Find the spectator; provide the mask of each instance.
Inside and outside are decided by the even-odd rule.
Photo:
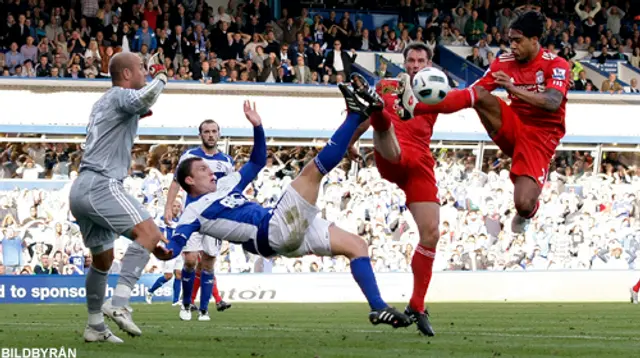
[[[24,265],[22,251],[23,251],[24,243],[18,232],[17,232],[12,228],[5,228],[0,233],[0,247],[2,250],[2,261],[6,274],[16,274],[22,267]]]
[[[311,81],[311,72],[310,68],[305,65],[303,56],[297,56],[297,64],[294,68],[294,82],[300,84],[309,84]]]
[[[10,43],[16,42],[19,47],[25,44],[27,39],[30,35],[30,31],[29,27],[26,23],[26,18],[24,14],[20,14],[18,18],[18,23],[14,24],[10,27],[8,37]]]
[[[576,1],[574,10],[582,22],[588,18],[594,18],[598,13],[601,9],[601,5],[599,1],[596,2],[595,8],[592,8],[589,2],[587,2],[583,0]]]
[[[10,51],[5,54],[5,64],[8,68],[10,73],[13,74],[15,73],[15,69],[17,66],[21,66],[24,61],[24,57],[18,50],[18,45],[15,41],[11,45]]]
[[[388,71],[387,70],[387,62],[385,61],[380,61],[378,68],[374,74],[378,77],[381,78],[387,78],[392,77],[391,73]]]
[[[624,18],[626,13],[617,6],[613,5],[608,8],[605,12],[607,21],[607,29],[611,31],[613,35],[619,35],[621,27],[621,22],[622,18]],[[596,8],[601,5],[598,1]]]
[[[466,35],[466,41],[472,46],[476,44],[480,39],[485,30],[485,25],[483,21],[478,18],[478,13],[475,9],[472,13],[471,18],[468,19],[464,27],[465,37]]]
[[[148,22],[145,20],[143,20],[141,26],[137,31],[134,38],[133,42],[131,46],[131,50],[138,53],[145,44],[150,52],[154,52],[157,47],[157,41],[155,32],[150,28]]]
[[[48,254],[42,254],[40,257],[40,264],[36,266],[35,265],[34,272],[36,275],[55,275],[59,274],[58,270],[51,264]]]
[[[34,38],[30,36],[28,36],[26,40],[26,43],[21,47],[20,52],[25,60],[30,60],[34,63],[38,61],[37,60],[38,48],[33,44],[34,40]]]
[[[590,84],[593,90],[597,91],[591,80],[587,78],[587,73],[583,70],[582,69],[579,73],[579,78],[574,84],[574,89],[578,91],[585,91],[588,84]]]
[[[468,56],[467,56],[466,60],[470,62],[479,67],[483,68],[485,64],[485,60],[480,56],[480,52],[478,47],[474,46],[472,49],[472,54]]]
[[[637,78],[632,78],[630,82],[630,87],[628,91],[630,93],[640,93],[640,89],[638,86],[638,82]]]
[[[612,94],[617,93],[623,93],[623,89],[621,85],[616,79],[616,77],[617,77],[615,73],[610,73],[609,76],[608,80],[603,81],[603,82],[601,86],[601,92],[608,92]]]
[[[325,58],[325,68],[329,68],[335,73],[341,73],[344,78],[349,78],[351,71],[351,67],[355,60],[357,56],[356,51],[352,49],[351,54],[349,54],[342,50],[341,42],[337,40],[334,43],[334,49],[328,52]]]

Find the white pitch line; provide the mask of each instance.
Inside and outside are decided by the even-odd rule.
[[[552,339],[600,340],[609,341],[640,341],[640,338],[635,337],[613,336],[572,335],[555,335],[533,334],[502,333],[494,332],[462,331],[452,332],[437,332],[438,335],[452,335],[472,337],[475,336],[521,338]],[[219,329],[241,331],[270,331],[299,332],[303,331],[322,333],[326,332],[327,329],[274,327],[268,326],[261,327],[251,326],[246,327],[236,326],[219,326],[217,325],[210,328]],[[80,326],[72,324],[33,323],[19,322],[0,322],[0,325],[11,326],[37,326],[74,327],[81,328]],[[364,329],[351,329],[344,332],[369,333],[384,333],[389,330]],[[184,327],[171,326],[145,325],[140,328],[165,329],[183,328]]]

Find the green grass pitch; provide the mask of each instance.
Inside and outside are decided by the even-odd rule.
[[[431,338],[419,336],[414,326],[396,330],[387,326],[372,326],[367,319],[368,307],[364,304],[236,304],[224,313],[211,312],[212,322],[198,322],[196,313],[191,322],[181,322],[178,317],[178,309],[165,302],[151,305],[134,304],[134,318],[143,331],[143,337],[132,338],[121,332],[113,322],[108,322],[114,332],[127,342],[122,345],[84,343],[81,337],[86,319],[85,307],[80,305],[0,305],[0,348],[51,347],[75,347],[78,357],[281,357],[287,358],[312,357],[523,357],[636,357],[640,347],[640,306],[621,303],[526,303],[487,303],[431,304],[432,322],[438,336]]]

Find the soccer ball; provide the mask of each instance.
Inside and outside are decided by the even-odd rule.
[[[420,102],[433,105],[442,101],[445,97],[451,88],[450,88],[447,76],[439,69],[431,67],[427,67],[415,74],[412,85],[412,89],[415,96]]]

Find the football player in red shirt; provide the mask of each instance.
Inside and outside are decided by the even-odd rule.
[[[414,117],[412,111],[418,102],[414,96],[410,85],[414,75],[425,67],[431,66],[432,53],[430,49],[421,43],[413,43],[405,48],[404,55],[406,73],[401,74],[400,79],[382,80],[378,83],[377,93],[383,98],[384,106],[379,106],[359,128],[352,139],[352,145],[371,125],[374,129],[374,144],[376,165],[382,177],[398,185],[406,193],[406,203],[417,225],[420,240],[415,250],[411,263],[414,279],[413,293],[405,312],[417,325],[420,332],[433,337],[435,333],[428,319],[428,312],[425,313],[424,301],[431,278],[436,246],[439,238],[439,202],[434,169],[435,162],[430,152],[430,141],[437,115],[429,113]],[[370,104],[377,100],[367,96],[368,85],[361,76],[357,75],[351,78],[352,85],[360,90],[356,92]],[[350,156],[356,156],[355,149],[351,146]]]
[[[542,48],[539,42],[544,30],[545,18],[540,12],[530,11],[518,16],[509,29],[509,38],[512,52],[500,56],[494,60],[483,77],[467,89],[450,91],[442,102],[432,105],[419,104],[414,111],[416,116],[425,113],[453,113],[465,108],[474,108],[489,135],[502,151],[513,159],[510,177],[514,185],[514,200],[517,213],[512,220],[511,228],[514,233],[524,232],[529,221],[536,213],[539,205],[538,198],[548,177],[549,164],[561,139],[565,133],[565,109],[571,74],[570,67],[566,60]],[[506,89],[511,104],[491,94],[497,88]]]

